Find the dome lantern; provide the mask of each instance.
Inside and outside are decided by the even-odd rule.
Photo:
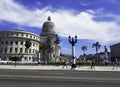
[[[47,21],[43,24],[42,28],[42,32],[41,35],[44,36],[51,34],[55,34],[55,28],[54,30],[55,25],[51,20],[51,19],[50,15],[47,19]]]
[[[51,21],[51,17],[49,15],[48,20],[49,21]]]

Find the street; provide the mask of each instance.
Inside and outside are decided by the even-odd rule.
[[[108,72],[92,71],[76,71],[68,70],[64,71],[56,70],[2,70],[1,68],[0,73],[0,87],[120,87],[120,73],[118,72]]]

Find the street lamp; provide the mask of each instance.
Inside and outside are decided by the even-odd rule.
[[[74,37],[76,38],[74,38],[70,36],[68,37],[69,41],[69,42],[72,46],[72,62],[71,69],[75,70],[74,69],[76,68],[76,64],[75,53],[75,43],[77,43],[77,36]]]

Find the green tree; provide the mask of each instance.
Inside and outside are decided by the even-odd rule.
[[[27,57],[28,57],[28,50],[31,46],[31,44],[30,40],[26,40],[25,45],[27,52]],[[27,59],[28,59],[28,58],[27,58]]]
[[[93,43],[92,47],[94,48],[94,46],[96,50],[97,62],[98,60],[98,50],[100,49],[101,45],[100,46],[99,42],[95,42],[97,43]]]
[[[85,53],[87,50],[87,46],[84,46],[84,44],[81,48],[83,52],[83,56],[85,61],[86,61]]]
[[[41,43],[39,49],[42,54],[43,54],[43,58],[44,64],[46,64],[48,60],[46,58],[46,54],[47,52],[50,53],[53,51],[53,47],[52,49],[51,45],[45,43]]]

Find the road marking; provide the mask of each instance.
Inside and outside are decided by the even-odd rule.
[[[120,78],[94,78],[80,77],[70,77],[56,76],[30,76],[24,75],[26,76],[20,75],[0,75],[0,77],[7,78],[27,78],[40,79],[58,79],[71,80],[92,80],[105,81],[114,81],[112,80],[116,81],[120,81]]]

